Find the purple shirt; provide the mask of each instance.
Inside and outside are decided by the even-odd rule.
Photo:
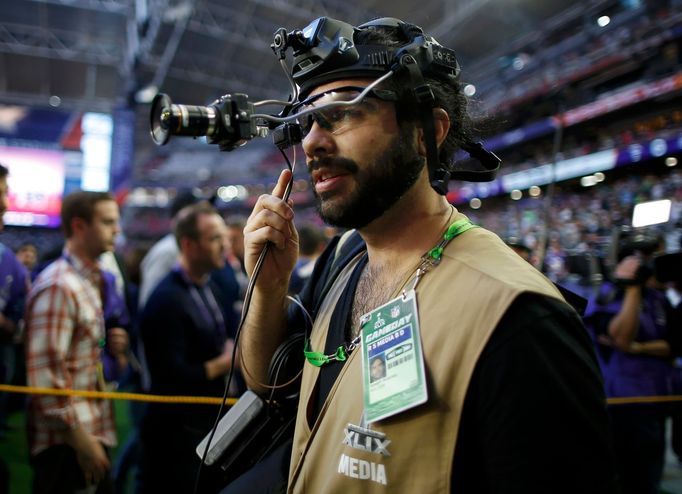
[[[670,360],[652,356],[625,353],[614,349],[610,358],[603,367],[607,397],[656,396],[660,396],[673,394],[674,377],[673,370]],[[643,298],[639,321],[640,325],[636,336],[635,341],[642,342],[665,339],[667,330],[666,319],[666,299],[664,294],[656,290],[643,289]],[[616,299],[605,308],[614,315],[618,313],[622,304],[622,299]]]
[[[0,311],[6,317],[16,323],[20,321],[23,317],[25,301],[29,287],[29,279],[27,270],[17,259],[13,252],[8,248],[4,244],[0,243]]]
[[[124,299],[120,295],[116,288],[116,279],[114,274],[106,270],[102,270],[103,284],[102,303],[103,301],[103,312],[106,330],[117,327],[130,331],[130,316]],[[108,381],[119,381],[122,376],[122,371],[119,367],[114,356],[110,354],[106,346],[102,354],[102,360],[105,379]]]

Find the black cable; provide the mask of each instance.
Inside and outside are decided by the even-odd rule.
[[[255,283],[261,270],[262,265],[269,249],[270,243],[267,243],[263,248],[254,268],[253,273],[246,290],[241,317],[235,335],[234,346],[232,352],[230,368],[226,382],[221,402],[214,425],[212,428],[197,471],[193,493],[198,494],[198,489],[200,477],[207,454],[221,418],[231,381],[233,376],[236,356],[240,334],[249,310],[252,294],[255,287]],[[293,184],[293,168],[291,162],[283,149],[279,148],[285,160],[288,169],[292,171],[292,175],[286,187],[283,200],[287,201],[290,195]]]

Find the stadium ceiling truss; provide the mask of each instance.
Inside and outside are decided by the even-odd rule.
[[[413,0],[366,0],[361,8],[343,0],[250,0],[237,3],[217,0],[0,0],[0,102],[45,106],[52,95],[59,96],[64,107],[99,109],[106,111],[138,99],[140,90],[158,88],[171,94],[176,101],[203,105],[224,92],[245,92],[257,99],[280,98],[288,93],[287,83],[269,46],[276,27],[304,27],[313,17],[327,15],[357,22],[379,16],[391,15],[415,21],[445,44],[454,43],[467,58],[490,54],[489,47],[504,41],[504,33],[493,36],[488,28],[485,40],[471,38],[471,26],[481,21],[503,23],[510,29],[531,30],[541,14],[529,8],[539,2],[523,0],[518,3],[529,5],[510,12],[495,6],[496,0],[426,0],[415,5]],[[538,3],[554,4],[554,14],[573,2],[552,0]]]

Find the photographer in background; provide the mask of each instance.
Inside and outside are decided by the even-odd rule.
[[[614,270],[614,283],[608,295],[598,302],[602,315],[611,316],[602,318],[604,326],[598,342],[612,348],[612,354],[603,364],[606,393],[608,398],[672,395],[674,378],[667,324],[669,306],[661,283],[654,277],[653,258],[663,247],[662,239],[648,235],[627,235],[618,242],[619,261]],[[644,403],[611,406],[610,412],[622,493],[657,494],[664,466],[666,409],[664,405]]]

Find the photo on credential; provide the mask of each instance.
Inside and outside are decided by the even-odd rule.
[[[383,354],[379,354],[371,359],[370,364],[370,382],[375,382],[386,377],[386,364],[385,359]]]

